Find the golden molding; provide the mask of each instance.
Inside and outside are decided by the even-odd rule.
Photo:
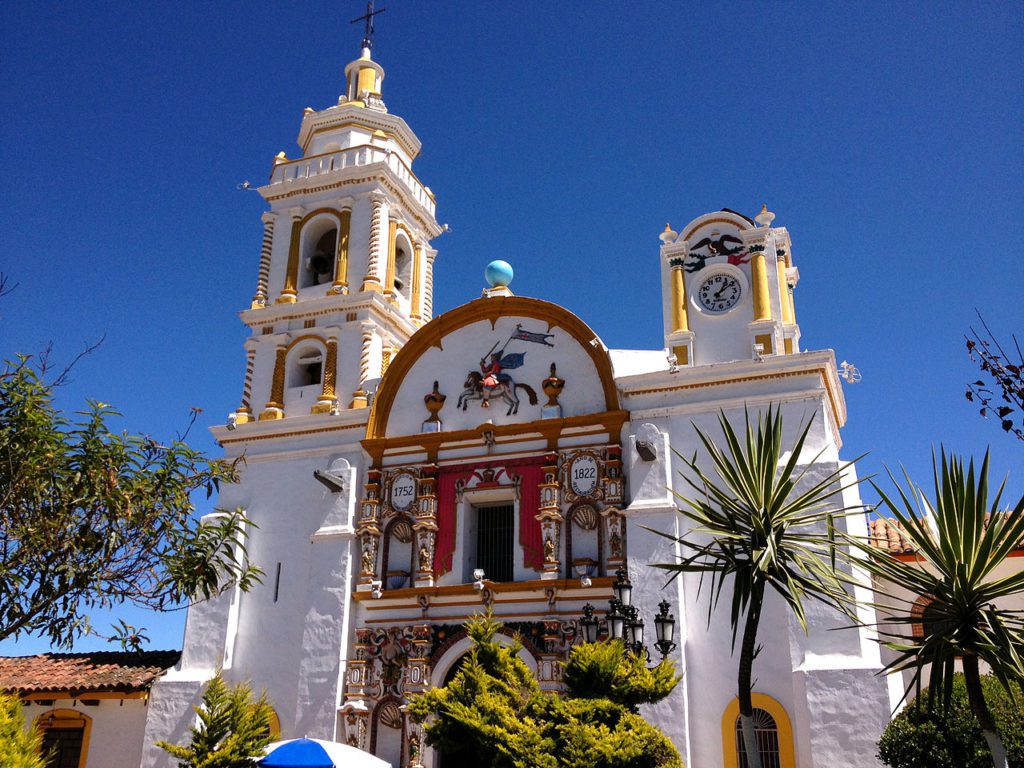
[[[257,435],[241,436],[231,439],[226,438],[218,439],[218,444],[222,446],[229,444],[261,440],[294,437],[299,437],[314,434],[339,431],[362,428],[366,426],[366,421],[354,424],[338,425],[314,429],[296,430],[289,432],[276,432],[271,434]]]
[[[536,591],[542,594],[536,598],[530,598],[530,603],[543,598],[544,590],[553,589],[563,591],[583,591],[579,579],[537,579],[525,581],[495,582],[485,579],[485,587],[496,594],[515,592],[531,592]],[[413,599],[416,606],[415,598],[424,595],[431,597],[458,596],[477,596],[475,602],[479,603],[479,592],[472,583],[425,587],[410,587],[394,590],[385,590],[383,595],[391,599]],[[592,577],[592,586],[587,590],[610,588],[615,580],[612,576]],[[363,602],[373,599],[371,591],[354,591],[353,596],[356,601]],[[441,608],[451,603],[440,603],[436,607]]]
[[[343,179],[333,183],[304,189],[296,189],[276,195],[269,194],[264,197],[270,203],[280,200],[285,200],[296,197],[307,196],[348,186],[356,186],[376,181],[385,187],[387,191],[399,197],[408,210],[409,214],[428,232],[432,229],[440,230],[433,213],[411,196],[409,191],[393,184],[385,175],[372,175],[364,177],[348,179]],[[416,207],[421,208],[429,213],[431,217],[429,221],[416,213]]]
[[[339,122],[321,125],[311,129],[310,133],[302,147],[304,153],[315,136],[321,133],[343,129],[347,127],[355,127],[370,130],[381,130],[388,137],[394,139],[414,160],[421,152],[410,145],[397,133],[392,130],[385,131],[380,128],[375,129],[368,124],[370,120],[364,121],[349,117],[338,117]],[[334,152],[308,156],[315,157],[325,154],[334,154]],[[373,146],[378,149],[382,148],[375,145],[358,145],[362,146]],[[351,101],[339,106],[352,105]]]
[[[625,390],[624,395],[628,397],[691,389],[697,389],[762,380],[777,379],[793,377],[818,375],[827,394],[831,406],[833,423],[838,435],[840,427],[838,419],[839,411],[833,390],[829,383],[829,379],[826,368],[818,367],[797,371],[787,371],[768,374],[757,374],[709,381],[633,390]]]
[[[385,454],[395,449],[412,448],[418,449],[398,454],[425,452],[428,462],[436,462],[439,454],[445,447],[460,448],[479,443],[482,439],[483,428],[493,432],[498,445],[546,440],[546,450],[553,451],[558,449],[558,441],[564,430],[592,426],[599,427],[613,440],[620,434],[622,426],[629,418],[629,412],[622,410],[614,410],[563,418],[541,419],[530,422],[480,426],[464,430],[417,433],[392,437],[368,438],[361,442],[365,450],[370,454],[375,466],[379,466]],[[401,352],[393,360],[385,377],[390,376],[401,357]],[[372,406],[375,411],[380,400],[380,389]],[[372,411],[369,424],[373,423]],[[368,425],[367,435],[372,427]],[[585,432],[582,437],[589,437]],[[502,439],[511,436],[510,440]]]

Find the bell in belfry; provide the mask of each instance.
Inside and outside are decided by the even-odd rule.
[[[331,268],[331,263],[330,256],[323,251],[318,249],[311,257],[309,263],[309,270],[318,276],[330,274]]]

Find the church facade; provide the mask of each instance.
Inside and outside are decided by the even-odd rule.
[[[672,491],[685,491],[673,449],[690,456],[699,447],[693,424],[715,433],[719,410],[733,418],[777,404],[791,434],[810,419],[809,455],[818,455],[812,476],[837,467],[846,406],[833,353],[802,350],[793,302],[798,275],[789,234],[766,209],[753,219],[728,209],[701,215],[676,232],[667,227],[650,257],[661,261],[664,347],[653,350],[609,350],[587,322],[554,303],[513,295],[507,271],[495,264],[482,296],[438,316],[433,315],[435,196],[412,171],[421,143],[405,121],[388,111],[382,97],[383,70],[367,49],[346,68],[347,89],[336,106],[304,113],[298,139],[301,157],[278,156],[262,194],[267,202],[256,292],[241,320],[250,328],[240,406],[214,434],[228,457],[246,456],[240,483],[221,489],[219,508],[243,508],[252,522],[246,555],[266,573],[262,586],[190,607],[180,663],[155,684],[148,703],[143,766],[171,766],[155,740],[184,741],[204,684],[217,671],[268,691],[283,738],[307,736],[347,742],[403,767],[449,765],[425,746],[422,731],[405,713],[409,696],[450,678],[470,645],[462,625],[487,607],[523,640],[522,655],[546,690],[560,690],[560,663],[580,636],[584,605],[606,606],[616,572],[624,568],[633,584],[633,603],[649,626],[663,600],[675,618],[675,649],[668,654],[684,677],[673,695],[644,712],[673,739],[688,766],[737,766],[735,668],[727,612],[711,612],[695,577],[667,581],[651,564],[674,560],[677,545],[649,530],[678,535],[687,527]],[[891,699],[875,642],[862,630],[832,631],[847,621],[823,608],[809,605],[809,633],[769,596],[756,666],[755,705],[770,748],[766,766],[875,766],[875,743],[888,719]],[[868,535],[865,520],[847,518],[852,532]],[[840,503],[857,504],[855,488]]]

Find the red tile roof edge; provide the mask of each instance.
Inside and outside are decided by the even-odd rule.
[[[877,549],[886,551],[894,555],[910,555],[916,553],[916,548],[913,544],[904,534],[904,526],[894,518],[878,518],[868,519],[870,545]],[[1016,551],[1024,551],[1024,541],[1020,541],[1016,547]]]
[[[89,693],[124,693],[148,691],[161,676],[180,659],[181,651],[155,650],[136,652],[108,651],[58,653],[45,653],[28,656],[0,657],[0,691],[24,694],[57,693],[68,693],[80,696]]]

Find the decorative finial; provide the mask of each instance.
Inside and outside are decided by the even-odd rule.
[[[769,227],[776,217],[774,213],[768,210],[766,204],[762,204],[761,212],[755,217],[755,221],[762,226]]]
[[[507,261],[501,260],[494,260],[489,263],[485,269],[485,277],[490,287],[508,287],[514,276],[514,272],[513,268]]]
[[[666,222],[665,228],[659,236],[660,240],[666,245],[673,241],[678,237],[678,233],[671,229],[670,224]]]
[[[351,20],[350,23],[354,24],[361,21],[365,21],[364,34],[362,42],[362,46],[364,53],[367,57],[373,46],[374,24],[374,17],[379,14],[384,12],[387,8],[382,8],[378,10],[374,10],[374,0],[368,0],[367,5],[367,10],[364,15]]]

